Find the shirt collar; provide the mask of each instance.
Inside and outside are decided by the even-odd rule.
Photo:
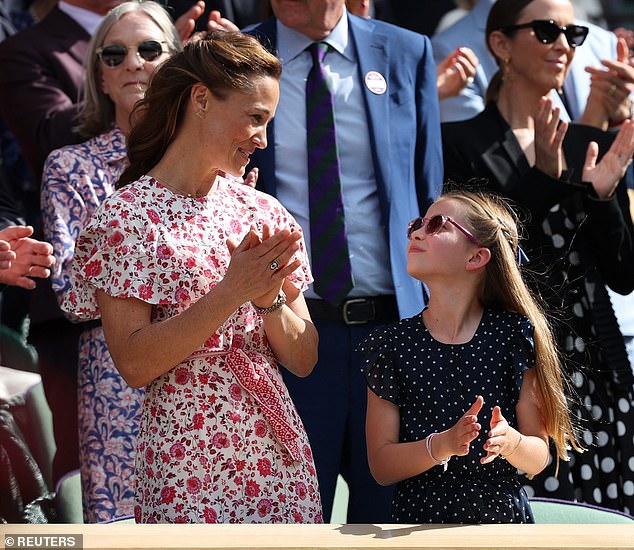
[[[121,130],[116,125],[113,128],[95,137],[94,142],[99,151],[100,156],[104,159],[107,164],[112,164],[117,163],[125,159],[127,155],[126,140],[125,136]]]
[[[305,35],[284,25],[281,21],[277,20],[277,47],[279,55],[283,65],[288,63],[302,53],[313,41]],[[344,6],[342,16],[337,24],[328,36],[322,40],[339,53],[351,61],[353,60],[352,47],[349,40],[347,11]]]
[[[88,34],[92,36],[96,31],[104,17],[92,11],[72,5],[62,0],[60,0],[57,7],[63,12],[69,16],[85,29]]]

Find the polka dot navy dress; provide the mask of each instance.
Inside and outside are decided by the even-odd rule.
[[[515,409],[525,370],[531,367],[534,361],[533,328],[529,320],[515,313],[485,310],[479,326],[470,342],[463,344],[443,344],[434,339],[427,330],[420,315],[375,330],[359,348],[364,357],[363,369],[369,387],[380,397],[396,404],[400,410],[400,442],[423,440],[429,433],[442,431],[454,425],[480,394],[486,400],[478,418],[483,428],[478,438],[472,442],[470,454],[463,457],[452,457],[445,472],[438,466],[398,484],[392,505],[392,522],[401,523],[534,523],[527,496],[519,481],[516,469],[501,458],[483,466],[478,460],[486,454],[483,449],[487,436],[492,408],[498,404],[510,425],[517,426]]]

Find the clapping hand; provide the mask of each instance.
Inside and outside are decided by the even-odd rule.
[[[619,182],[623,176],[634,155],[634,121],[630,119],[624,122],[611,146],[598,164],[596,163],[599,151],[597,143],[592,141],[588,146],[583,169],[583,180],[591,182],[595,191],[600,198],[609,198],[614,193]]]
[[[568,126],[566,122],[560,120],[559,116],[560,112],[559,108],[552,109],[552,99],[544,97],[540,99],[539,105],[535,119],[535,167],[552,178],[559,179],[563,171],[564,161],[562,145]]]
[[[29,226],[10,226],[0,231],[0,283],[18,286],[27,289],[35,288],[35,282],[29,277],[47,278],[50,274],[50,269],[55,263],[52,246],[48,243],[29,238],[33,232],[33,228]]]
[[[440,100],[458,95],[464,88],[473,82],[479,60],[473,51],[466,47],[458,47],[455,51],[446,56],[437,66],[437,82],[438,96]]]
[[[265,224],[260,237],[253,227],[238,245],[228,238],[227,245],[232,258],[224,280],[232,285],[235,294],[243,297],[245,302],[250,300],[260,307],[268,307],[274,303],[286,278],[300,266],[300,260],[295,257],[295,253],[299,248],[299,242],[301,238],[301,232],[284,229],[273,233],[269,226]]]
[[[516,449],[519,444],[517,431],[510,427],[507,421],[502,414],[499,406],[494,406],[490,422],[490,429],[487,440],[484,445],[484,449],[487,453],[485,457],[481,458],[480,463],[485,464],[491,462],[500,455],[510,454]]]
[[[484,403],[483,396],[478,396],[475,401],[462,417],[458,420],[454,426],[447,431],[450,436],[451,446],[450,455],[464,456],[468,454],[470,450],[470,445],[473,440],[477,438],[481,430],[481,426],[478,422],[478,415]]]
[[[620,38],[617,44],[617,58],[613,60],[602,60],[601,62],[604,68],[586,67],[585,71],[591,74],[591,89],[587,105],[582,118],[583,123],[607,129],[608,123],[616,125],[631,117],[632,105],[630,95],[634,89],[634,67],[630,59],[628,46],[624,39]]]
[[[196,21],[204,12],[206,3],[202,0],[198,0],[182,15],[176,20],[174,24],[183,43],[184,44],[204,33],[194,33]],[[239,31],[238,27],[231,21],[221,16],[220,12],[216,10],[212,10],[209,15],[207,26],[208,31],[218,30],[233,31]]]

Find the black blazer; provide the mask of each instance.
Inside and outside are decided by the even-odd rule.
[[[560,259],[562,252],[553,250],[542,231],[542,223],[552,208],[558,205],[574,213],[578,222],[573,243],[567,243],[567,249],[574,247],[581,256],[580,266],[573,266],[573,271],[582,276],[589,270],[597,269],[605,283],[616,292],[626,294],[634,289],[634,229],[629,209],[629,201],[625,182],[621,180],[613,197],[605,200],[599,199],[589,183],[580,181],[588,143],[593,140],[599,144],[600,156],[609,148],[614,136],[591,127],[574,124],[569,126],[563,145],[568,171],[564,178],[555,180],[529,164],[512,131],[494,103],[490,102],[482,113],[469,120],[442,124],[442,131],[445,179],[461,183],[471,178],[486,178],[488,188],[509,198],[517,204],[528,219],[526,226],[528,237],[527,248],[533,264],[541,262],[545,267]]]

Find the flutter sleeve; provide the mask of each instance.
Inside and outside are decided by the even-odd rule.
[[[137,196],[138,190],[131,188],[116,193],[104,202],[86,228],[81,232],[76,245],[74,258],[71,266],[73,286],[61,305],[70,317],[79,320],[93,319],[100,316],[96,296],[99,289],[114,297],[123,298],[136,298],[150,304],[178,304],[184,308],[198,297],[207,292],[214,281],[212,270],[198,273],[197,268],[198,263],[192,260],[192,256],[205,255],[205,250],[187,247],[160,223],[158,214],[150,208]]]
[[[528,319],[522,316],[518,316],[518,321],[513,337],[513,348],[515,372],[514,378],[518,392],[521,388],[525,371],[535,366],[535,359],[534,328],[532,322]]]
[[[368,387],[379,397],[400,406],[401,400],[401,394],[397,377],[397,368],[396,359],[390,327],[379,327],[370,333],[368,337],[357,348],[362,357],[361,370],[365,377]]]

